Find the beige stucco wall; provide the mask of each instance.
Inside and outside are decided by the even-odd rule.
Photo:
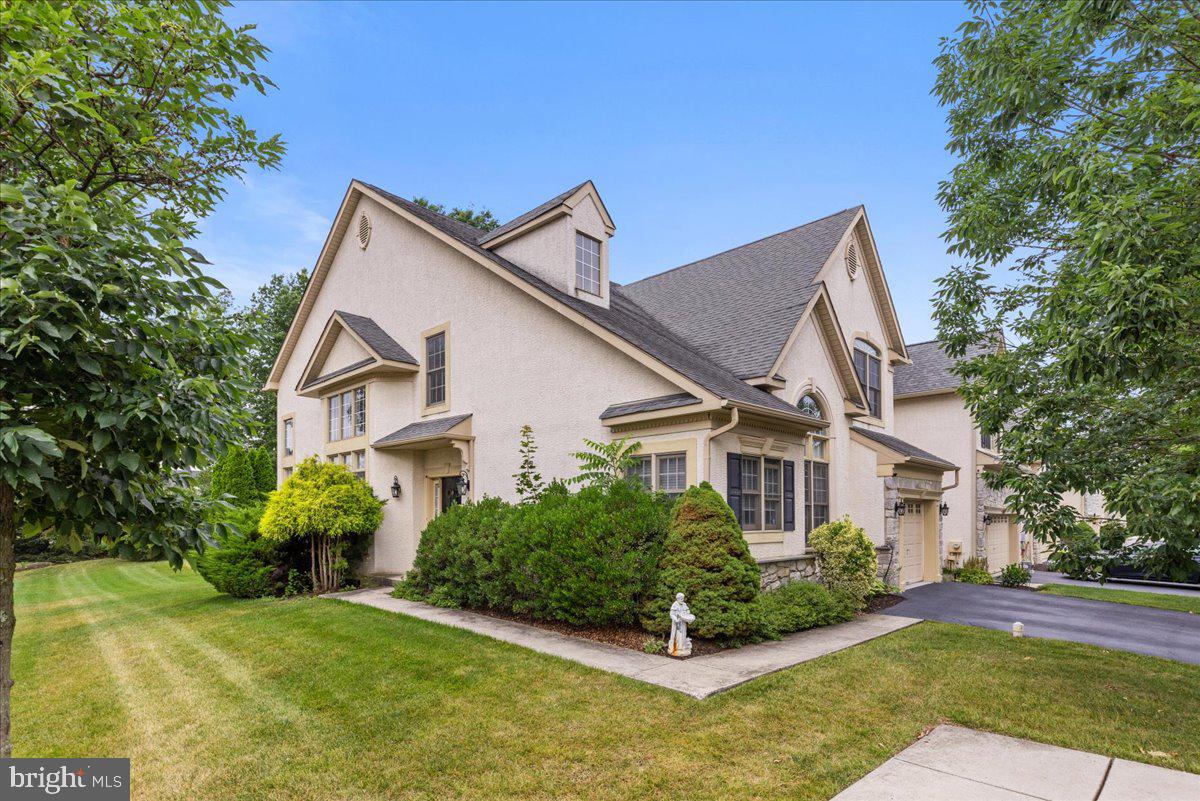
[[[568,454],[580,448],[583,438],[609,439],[609,433],[599,420],[600,412],[613,403],[678,392],[680,388],[451,248],[365,197],[361,202],[374,224],[369,248],[365,251],[349,236],[340,247],[280,381],[279,418],[295,413],[296,458],[327,452],[321,399],[297,397],[294,387],[332,311],[339,309],[370,317],[420,361],[425,361],[421,332],[448,322],[450,408],[436,417],[471,413],[475,448],[472,496],[495,495],[512,498],[520,426],[531,423],[539,446],[537,461],[545,479],[575,475],[577,463]],[[380,498],[388,498],[383,526],[378,530],[368,570],[401,571],[409,567],[426,509],[424,477],[429,468],[422,455],[368,450],[367,479]],[[422,418],[419,376],[372,380],[368,386],[367,443]],[[393,474],[399,477],[404,492],[399,502],[389,497]]]
[[[961,397],[954,392],[895,400],[895,436],[960,466],[962,470],[959,485],[945,492],[942,499],[951,507],[943,522],[943,544],[959,540],[962,544],[962,560],[976,555],[976,504],[975,458],[977,437],[972,418]]]
[[[323,364],[318,371],[318,375],[323,375],[363,360],[369,356],[366,350],[350,335],[341,330],[337,335],[333,345]]]

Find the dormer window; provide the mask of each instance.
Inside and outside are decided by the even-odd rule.
[[[600,295],[601,277],[600,242],[582,233],[576,232],[576,289],[595,295]]]

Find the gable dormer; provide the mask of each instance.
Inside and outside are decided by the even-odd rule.
[[[296,392],[302,396],[317,397],[349,383],[384,374],[416,374],[419,369],[417,361],[372,319],[342,311],[335,311],[327,322],[303,371]]]
[[[615,227],[594,185],[586,181],[499,227],[480,239],[478,244],[527,270],[562,292],[585,301],[605,307],[609,305],[609,240],[615,231]]]

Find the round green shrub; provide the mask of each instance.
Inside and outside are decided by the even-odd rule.
[[[648,632],[665,635],[670,629],[669,610],[677,592],[682,592],[697,621],[689,629],[699,637],[741,640],[761,635],[763,621],[759,595],[760,575],[732,510],[725,500],[705,481],[699,486],[689,488],[674,505],[659,567],[657,586],[642,610],[642,625]]]
[[[989,585],[993,583],[993,579],[991,575],[985,568],[971,566],[973,567],[965,567],[959,572],[957,580],[964,583],[983,585]]]
[[[420,537],[413,569],[406,577],[400,597],[428,600],[436,590],[440,599],[463,607],[507,609],[511,607],[511,582],[501,571],[495,557],[504,524],[512,513],[514,506],[498,498],[486,497],[479,502],[454,506],[430,522]]]
[[[871,590],[877,577],[878,563],[874,545],[861,527],[855,526],[847,516],[841,520],[832,521],[816,528],[808,536],[809,547],[816,552],[818,569],[822,583],[832,590],[856,599],[856,605],[860,608]]]
[[[260,539],[249,540],[239,537],[232,537],[220,547],[207,549],[196,560],[197,570],[204,579],[220,592],[239,598],[256,598],[280,595],[287,572],[281,565],[280,555],[273,543]]]
[[[669,522],[669,504],[631,482],[619,481],[600,486],[587,486],[575,494],[551,489],[542,493],[537,502],[516,507],[506,521],[492,567],[509,585],[492,584],[493,592],[510,596],[513,611],[576,625],[637,624],[639,608],[655,586],[657,568]]]
[[[1007,587],[1018,587],[1026,585],[1031,581],[1032,577],[1030,570],[1018,564],[1009,564],[1000,572],[1000,585]]]
[[[858,605],[856,598],[843,592],[835,592],[818,583],[812,582],[796,581],[762,594],[761,601],[763,609],[763,634],[769,638],[776,638],[784,634],[844,622],[854,618]]]

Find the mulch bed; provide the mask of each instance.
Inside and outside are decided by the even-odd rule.
[[[612,626],[589,626],[577,627],[565,623],[539,620],[527,616],[492,610],[468,610],[496,618],[521,623],[568,636],[581,638],[642,652],[647,642],[660,639],[636,627]],[[727,649],[715,641],[692,637],[692,656],[698,656],[722,651]]]
[[[865,613],[875,613],[896,605],[905,600],[904,596],[897,594],[887,594],[883,595],[868,597]]]

